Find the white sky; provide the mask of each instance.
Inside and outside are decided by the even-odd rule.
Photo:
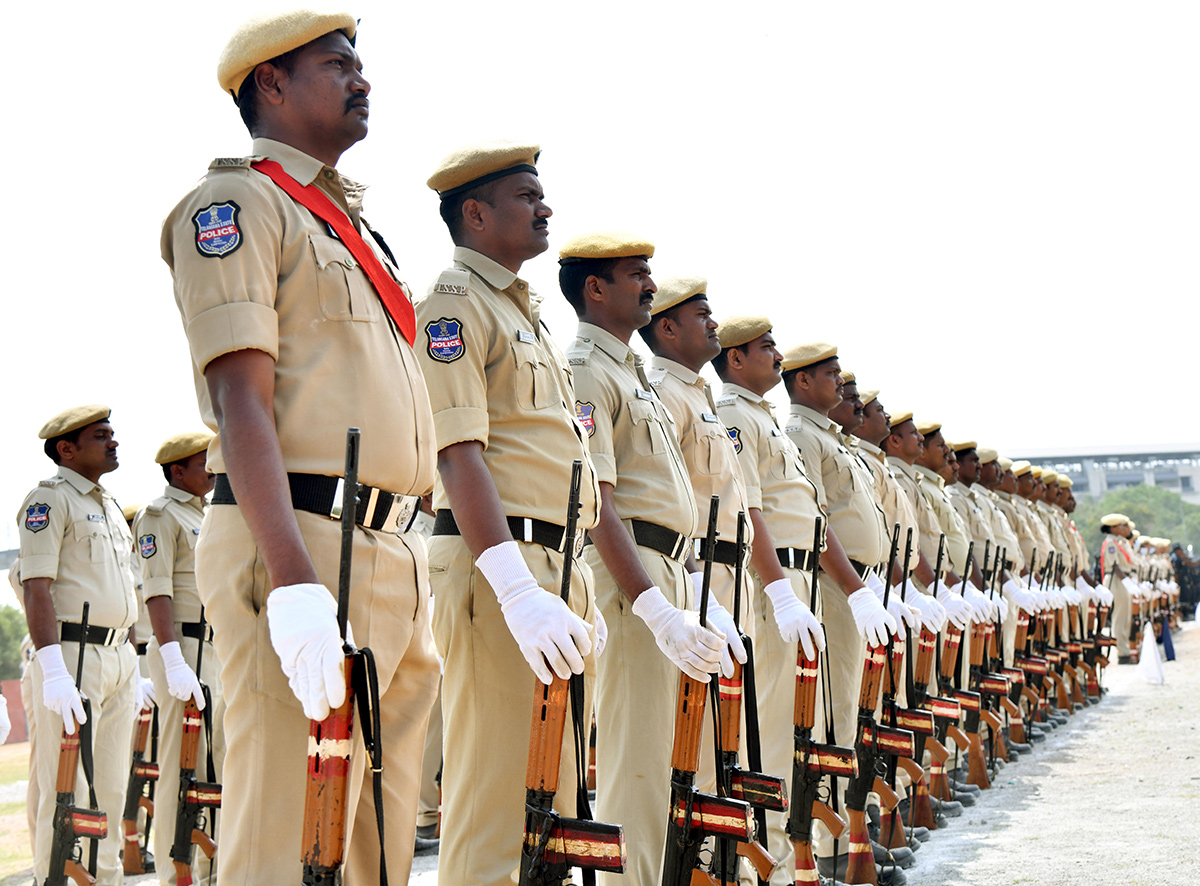
[[[716,314],[767,313],[784,345],[806,339],[834,340],[863,387],[882,387],[884,405],[942,419],[951,437],[971,437],[1010,453],[1026,448],[1200,441],[1200,413],[1189,406],[1197,339],[1198,117],[1200,7],[1192,3],[570,3],[394,2],[359,3],[360,49],[372,87],[371,136],[342,157],[341,171],[370,185],[366,214],[389,240],[412,287],[421,293],[449,261],[451,245],[425,180],[443,154],[465,142],[492,137],[533,138],[542,143],[541,177],[552,208],[551,249],[522,273],[547,298],[545,316],[561,345],[573,336],[575,318],[557,291],[554,252],[567,236],[610,225],[641,233],[657,243],[654,273],[706,275]],[[15,546],[15,512],[26,490],[53,471],[35,434],[47,418],[72,404],[111,404],[123,466],[104,481],[123,503],[145,503],[163,486],[152,456],[163,437],[199,426],[185,342],[158,245],[160,221],[216,156],[243,156],[250,142],[233,105],[215,84],[216,56],[241,17],[263,8],[256,2],[204,6],[158,3],[79,4],[51,13],[23,3],[34,36],[11,38],[6,137],[0,148],[15,199],[0,224],[9,251],[0,353],[8,389],[0,436],[0,548]]]

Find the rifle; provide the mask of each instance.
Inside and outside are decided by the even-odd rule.
[[[662,886],[687,886],[692,883],[717,884],[713,877],[699,868],[699,852],[706,838],[733,838],[742,843],[753,840],[754,826],[750,805],[742,800],[703,794],[695,789],[695,775],[699,765],[699,750],[703,727],[706,690],[705,684],[683,673],[680,678],[671,761],[671,797],[662,875]],[[712,560],[715,549],[719,496],[711,497],[699,610],[700,626],[705,626],[711,579]]]
[[[715,710],[718,714],[715,732],[716,742],[718,796],[746,800],[754,809],[756,838],[748,843],[722,838],[717,840],[710,871],[719,883],[737,883],[739,878],[738,856],[746,858],[755,869],[760,884],[766,883],[779,865],[763,843],[767,838],[766,811],[786,812],[788,808],[787,785],[781,778],[764,774],[762,768],[752,639],[739,629],[745,541],[745,512],[739,510],[736,527],[733,610],[734,625],[747,652],[747,661],[744,666],[734,659],[732,678],[720,677]],[[743,697],[746,705],[748,771],[742,770],[738,762]]]
[[[877,875],[866,823],[866,795],[873,790],[879,793],[885,806],[894,807],[899,799],[877,774],[880,758],[886,753],[911,757],[914,751],[914,738],[912,732],[878,724],[875,717],[887,653],[887,645],[867,646],[858,702],[858,725],[855,746],[858,762],[858,772],[849,782],[845,795],[850,844],[845,882],[849,884],[878,884]],[[899,524],[895,524],[887,569],[883,605],[886,611],[890,590],[890,577],[894,570],[899,540]]]
[[[340,886],[346,835],[346,822],[355,698],[360,695],[359,718],[373,776],[374,799],[380,846],[379,886],[387,886],[383,809],[378,676],[373,654],[369,648],[357,649],[347,640],[347,629],[353,541],[359,500],[358,466],[360,429],[352,427],[347,430],[344,481],[340,505],[341,533],[337,611],[338,628],[343,641],[346,700],[322,721],[310,720],[302,842],[302,886]]]
[[[979,692],[961,689],[961,671],[958,662],[963,632],[949,622],[946,628],[947,639],[940,669],[939,680],[942,695],[952,699],[966,716],[967,732],[973,724],[977,733],[978,712],[981,705]],[[970,751],[971,743],[966,732],[959,726],[956,720],[951,720],[947,717],[939,717],[939,741],[943,743],[947,737],[954,742],[957,750],[966,749]],[[974,555],[974,540],[969,541],[963,576],[969,576]],[[943,779],[939,786],[942,792],[934,792],[939,799],[952,800],[953,795],[947,782]],[[964,590],[969,578],[963,577]],[[939,781],[935,772],[934,778],[935,784]]]
[[[805,657],[802,645],[798,644],[794,715],[794,758],[792,776],[792,802],[787,823],[787,831],[794,847],[796,883],[817,883],[818,875],[812,848],[812,828],[814,819],[821,819],[836,841],[845,830],[846,823],[833,809],[819,799],[822,778],[826,776],[852,778],[858,774],[856,753],[853,749],[833,745],[832,716],[826,712],[826,744],[814,743],[812,735],[815,719],[820,652],[814,648],[814,658]],[[819,562],[822,538],[822,520],[818,516],[815,525],[811,565],[810,610],[817,612]],[[824,696],[829,703],[829,689],[826,684]]]
[[[587,802],[586,772],[580,780],[575,819],[563,818],[552,806],[558,788],[563,738],[570,695],[575,715],[573,734],[576,745],[576,773],[578,777],[583,752],[582,707],[582,674],[568,679],[555,676],[549,686],[536,679],[527,765],[524,835],[522,845],[519,886],[558,886],[569,881],[572,866],[583,868],[584,883],[595,883],[595,869],[624,874],[626,863],[626,852],[622,826],[592,821]],[[564,539],[564,556],[560,589],[563,602],[569,602],[583,462],[577,459],[573,462]]]
[[[203,716],[193,696],[186,700],[183,713],[183,732],[180,751],[180,780],[174,839],[170,854],[175,869],[178,886],[192,886],[192,874],[193,846],[199,846],[206,857],[211,860],[214,856],[217,848],[211,836],[202,829],[213,824],[212,819],[204,810],[219,808],[221,803],[221,785],[215,782],[211,743],[211,701],[208,690],[201,678],[206,629],[205,617],[203,607],[200,616],[200,638],[198,642],[196,672],[206,702]],[[199,782],[195,776],[201,728],[206,730],[207,762],[207,782]]]
[[[44,886],[65,886],[68,877],[79,886],[95,886],[98,841],[107,837],[107,815],[99,810],[93,785],[93,750],[91,742],[91,704],[81,687],[89,617],[90,603],[86,602],[82,606],[81,628],[75,685],[83,705],[85,721],[77,724],[73,734],[67,732],[65,725],[62,732],[56,780],[56,800],[49,871]],[[89,790],[89,808],[75,807],[75,789],[81,753],[84,771]],[[88,867],[84,868],[79,840],[86,837],[90,840]]]
[[[122,857],[124,874],[139,874],[153,871],[147,871],[146,849],[141,844],[138,823],[138,809],[145,809],[147,817],[146,838],[148,847],[150,826],[154,815],[154,799],[147,795],[147,787],[159,778],[159,767],[157,763],[145,759],[155,707],[148,703],[138,713],[135,728],[134,748],[123,816],[124,846]]]

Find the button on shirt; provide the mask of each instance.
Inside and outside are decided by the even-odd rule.
[[[599,487],[589,454],[588,438],[575,413],[575,397],[568,363],[540,322],[541,299],[524,280],[486,256],[461,246],[454,250],[454,264],[441,275],[428,294],[417,306],[417,353],[428,387],[439,451],[457,442],[478,441],[483,445],[483,458],[507,515],[564,525],[573,460],[584,462],[580,494],[579,529],[595,527],[599,513]],[[434,508],[451,508],[439,478],[434,491]]]
[[[745,481],[748,506],[760,510],[776,546],[812,550],[817,517],[825,519],[823,506],[818,503],[819,490],[806,471],[806,464],[796,444],[779,428],[768,400],[738,385],[726,383],[717,402],[717,411],[734,445]]]
[[[574,381],[576,415],[590,434],[589,445],[598,480],[614,486],[613,501],[621,520],[640,519],[693,538],[697,530],[697,510],[688,473],[680,450],[674,419],[648,382],[641,359],[630,347],[602,328],[588,323],[579,323],[576,340],[566,350]]]
[[[720,496],[717,530],[720,540],[732,542],[736,540],[737,512],[748,512],[745,484],[733,442],[720,419],[707,382],[701,376],[679,363],[654,355],[647,377],[675,421],[677,438],[690,478],[697,509],[696,526],[702,533],[707,527],[711,495]],[[753,543],[753,528],[746,513],[745,543]]]
[[[20,579],[51,578],[51,592],[57,621],[80,622],[84,602],[90,603],[89,624],[122,630],[136,623],[138,611],[131,560],[133,540],[120,508],[105,488],[62,466],[54,478],[43,481],[27,495],[17,515],[20,543]]]
[[[144,579],[143,596],[146,600],[156,596],[172,598],[175,621],[195,624],[200,621],[201,603],[197,593],[195,573],[195,548],[198,540],[205,507],[204,499],[169,485],[163,496],[155,500],[138,514],[134,524],[135,549],[141,561]],[[148,635],[138,639],[143,642],[149,639]]]
[[[798,447],[812,471],[810,476],[828,510],[830,523],[848,557],[871,567],[880,564],[887,555],[890,539],[883,515],[875,500],[872,480],[868,468],[841,443],[832,420],[803,405],[792,404],[786,433]]]
[[[323,222],[291,198],[270,179],[249,167],[250,160],[269,157],[302,186],[314,184],[361,229],[368,227],[359,216],[364,188],[289,145],[258,137],[250,159],[214,161],[206,177],[170,212],[162,231],[161,252],[174,277],[175,296],[189,342],[200,409],[208,428],[218,431],[203,372],[213,359],[240,349],[262,350],[275,360],[274,416],[286,470],[339,477],[344,471],[346,428],[356,426],[362,429],[359,481],[393,493],[420,495],[432,489],[436,465],[432,419],[424,382],[412,350],[393,325],[369,279],[346,247]],[[225,472],[219,432],[208,451],[209,470]],[[200,237],[218,218],[232,223],[220,228],[219,249]],[[367,229],[363,238],[394,278],[398,275]]]

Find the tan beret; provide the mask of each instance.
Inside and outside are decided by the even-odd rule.
[[[852,371],[846,370],[842,370],[840,376],[843,384],[856,384],[856,376]]]
[[[160,446],[155,457],[155,462],[160,465],[173,463],[190,457],[200,452],[206,451],[214,435],[206,430],[202,432],[190,432],[174,435],[163,442]]]
[[[859,399],[863,402],[864,406],[876,400],[880,392],[874,389],[867,389],[859,392]]]
[[[1135,525],[1131,520],[1130,524],[1132,537],[1135,539],[1139,538],[1141,534],[1139,530],[1136,529]]]
[[[643,256],[649,258],[654,256],[654,245],[647,240],[622,232],[608,231],[592,233],[575,237],[562,246],[559,253],[560,263]]]
[[[1111,527],[1129,523],[1129,518],[1122,514],[1118,513],[1111,513],[1101,517],[1101,525],[1105,527]]]
[[[998,451],[985,447],[977,447],[977,454],[981,464],[986,464],[997,460],[999,457]]]
[[[833,358],[837,356],[837,346],[821,342],[814,342],[796,346],[784,352],[782,368],[786,371],[801,369],[819,362]]]
[[[1043,467],[1040,476],[1044,483],[1049,484],[1055,482],[1058,475],[1054,470]]]
[[[141,505],[127,505],[122,508],[123,516],[127,523],[132,521],[141,507]]]
[[[972,449],[977,449],[977,442],[973,440],[965,440],[962,441],[950,443],[950,447],[957,455],[957,453]]]
[[[463,147],[444,158],[427,182],[428,187],[438,192],[442,199],[448,199],[472,188],[509,175],[524,172],[537,173],[536,164],[540,154],[540,145],[502,140],[492,140]]]
[[[1014,463],[1011,459],[1004,457],[999,457],[998,460],[1000,470],[1006,472],[1013,468]]]
[[[658,286],[651,309],[651,315],[654,316],[694,297],[706,295],[707,285],[707,280],[699,277],[674,277],[656,285]]]
[[[1015,476],[1019,477],[1032,472],[1032,466],[1030,462],[1026,460],[1019,460],[1011,463],[1011,469]]]
[[[87,426],[93,423],[108,420],[111,414],[110,408],[102,405],[87,405],[69,409],[51,418],[41,429],[38,435],[40,439],[51,439]]]
[[[902,411],[890,416],[890,427],[894,429],[899,425],[905,422],[913,419],[913,413],[910,411]]]
[[[217,69],[218,81],[221,89],[236,97],[243,82],[258,65],[304,45],[329,33],[340,30],[353,45],[357,26],[356,18],[348,13],[302,9],[278,14],[254,17],[243,23],[230,39],[221,53]]]
[[[929,436],[941,430],[942,426],[940,422],[928,420],[916,422],[917,431],[924,436]]]
[[[1030,470],[1029,472],[1036,478],[1041,478],[1043,473],[1044,469],[1038,466],[1031,466]]]
[[[1060,487],[1070,488],[1074,485],[1070,477],[1064,474],[1059,474],[1057,477],[1057,482]]]
[[[723,349],[744,345],[771,331],[772,323],[767,317],[759,316],[736,316],[721,321],[717,331],[720,344]]]

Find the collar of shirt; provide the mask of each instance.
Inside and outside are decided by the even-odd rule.
[[[707,387],[707,383],[701,375],[674,361],[667,358],[656,355],[651,358],[651,368],[665,371],[688,385],[694,386],[702,390]]]
[[[326,166],[319,160],[308,155],[291,145],[271,139],[261,137],[253,139],[251,151],[252,155],[271,159],[279,163],[285,172],[303,186],[315,184],[341,204],[357,225],[357,215],[361,208],[365,187],[341,175],[336,169]]]
[[[641,366],[642,362],[640,356],[635,353],[628,344],[621,341],[605,329],[586,322],[580,322],[577,331],[577,336],[583,340],[592,342],[595,346],[619,363],[626,363],[633,367]]]
[[[456,246],[453,253],[454,262],[464,266],[479,276],[492,288],[509,296],[521,310],[529,315],[536,327],[539,318],[541,299],[525,280],[487,256],[466,247]]]
[[[99,484],[87,479],[80,474],[68,468],[60,466],[58,470],[58,476],[63,479],[80,493],[86,495],[97,493],[102,497],[108,496],[107,490]]]
[[[819,428],[831,432],[837,439],[838,435],[834,428],[834,422],[829,418],[805,405],[793,403],[790,407],[789,417],[799,417],[807,419],[813,423]]]
[[[886,456],[882,449],[866,440],[857,437],[859,447],[863,452],[868,453],[876,458],[882,463],[886,464]]]
[[[169,485],[165,489],[165,496],[179,503],[190,505],[198,510],[203,511],[204,507],[204,500],[201,496],[196,496],[182,489]]]
[[[945,480],[937,473],[919,464],[914,466],[921,476],[927,480],[936,484],[937,488],[944,491],[945,487]]]

